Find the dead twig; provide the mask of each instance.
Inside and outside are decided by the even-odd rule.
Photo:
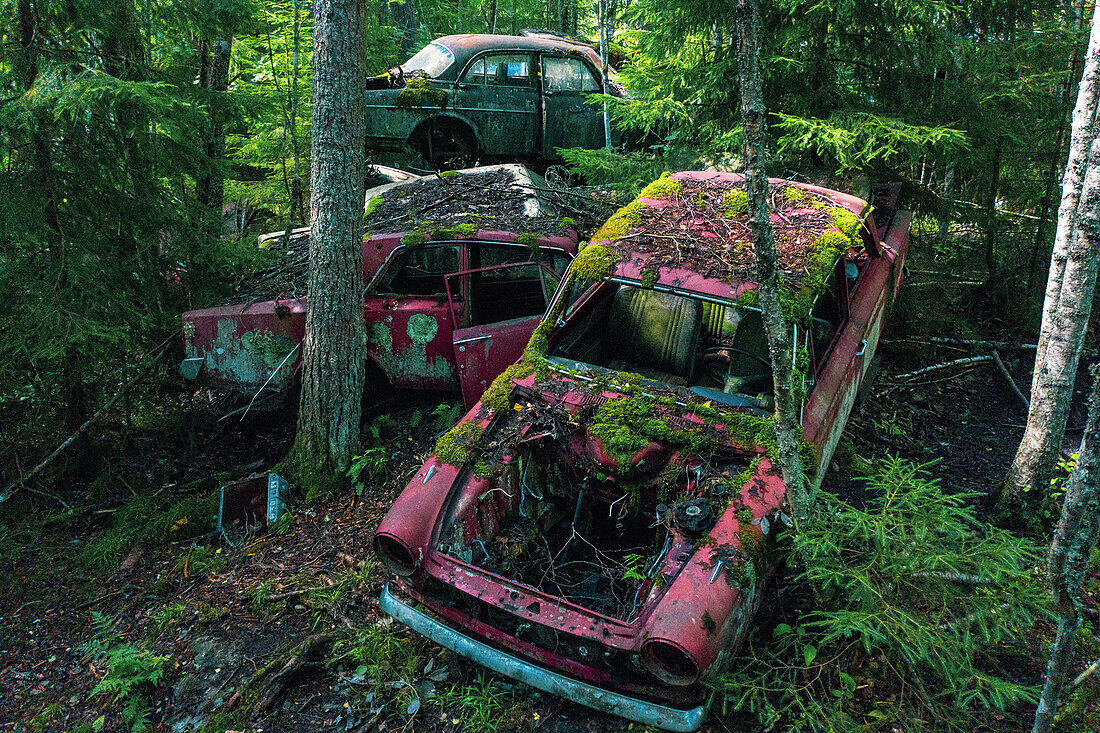
[[[101,418],[136,384],[150,374],[155,366],[169,353],[170,347],[182,335],[182,328],[160,344],[154,351],[160,350],[142,372],[124,385],[115,396],[106,403],[31,471],[0,493],[0,503],[6,501],[28,481],[40,473],[46,468],[71,445],[93,424]]]
[[[987,355],[968,357],[926,367],[907,373],[895,376],[895,380],[907,380],[933,371],[985,361],[991,360],[993,356]]]
[[[993,348],[992,356],[995,363],[1008,382],[1012,389],[1022,402],[1026,410],[1030,408],[1030,404],[1028,399],[1021,390],[1004,364],[997,350]]]

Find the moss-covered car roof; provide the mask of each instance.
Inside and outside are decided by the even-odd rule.
[[[591,243],[575,267],[584,268],[588,259],[592,272],[583,273],[587,279],[610,275],[636,279],[648,286],[658,284],[724,297],[737,297],[756,290],[755,261],[742,174],[690,171],[662,177],[645,188],[635,200],[621,209],[593,235]],[[844,257],[850,248],[873,248],[874,240],[862,225],[871,207],[861,198],[817,186],[780,179],[769,179],[771,218],[783,282],[790,300],[812,300],[839,257]]]

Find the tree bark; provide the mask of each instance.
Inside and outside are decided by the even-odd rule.
[[[1059,694],[1072,654],[1079,618],[1080,593],[1084,576],[1100,529],[1100,363],[1092,367],[1093,382],[1088,419],[1075,465],[1068,477],[1061,515],[1054,533],[1048,561],[1048,575],[1054,592],[1059,619],[1056,636],[1051,646],[1046,676],[1032,731],[1036,733],[1048,733],[1053,723]]]
[[[311,222],[309,284],[300,405],[295,444],[289,461],[295,476],[311,497],[336,485],[347,468],[358,443],[364,371],[365,330],[363,308],[362,221],[365,187],[365,162],[363,151],[365,112],[364,102],[365,50],[363,31],[363,4],[358,0],[318,0],[314,1]]]
[[[1062,445],[1077,368],[1090,316],[1100,254],[1100,144],[1098,140],[1097,101],[1100,88],[1100,3],[1094,11],[1091,34],[1074,114],[1070,147],[1064,178],[1058,224],[1049,273],[1031,391],[1031,405],[1024,434],[1012,465],[1006,476],[1000,501],[1001,514],[1020,517],[1027,506],[1045,496],[1056,459]]]
[[[210,132],[205,144],[205,155],[208,168],[198,185],[197,195],[200,203],[209,208],[220,222],[224,205],[224,175],[222,168],[225,149],[225,98],[228,88],[229,71],[232,42],[232,37],[217,37],[213,41],[204,43],[204,51],[202,55],[203,71],[199,82],[205,80],[209,95]]]
[[[799,450],[800,427],[792,390],[791,333],[781,306],[779,270],[768,206],[769,186],[765,170],[766,162],[764,143],[765,112],[762,91],[762,77],[759,59],[758,16],[755,0],[737,0],[738,61],[744,133],[743,152],[750,220],[755,253],[760,305],[767,334],[776,398],[776,429],[781,468],[796,530],[803,529],[809,516],[810,500]]]

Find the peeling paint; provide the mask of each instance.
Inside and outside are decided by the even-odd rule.
[[[380,366],[393,383],[423,380],[442,380],[450,384],[456,383],[453,363],[443,356],[428,358],[427,347],[438,331],[438,323],[434,317],[424,314],[414,314],[409,320],[406,331],[412,342],[407,349],[400,351],[394,350],[392,330],[388,324],[376,322],[371,324],[370,340],[373,353]]]
[[[232,318],[219,319],[216,325],[217,335],[210,347],[201,354],[205,359],[205,368],[219,372],[223,379],[248,384],[263,384],[296,345],[290,337],[275,334],[269,330],[249,331],[237,336],[239,324]],[[268,386],[278,389],[285,387],[290,380],[292,369],[283,368],[271,380]],[[187,349],[188,357],[200,356],[194,346],[189,344]]]

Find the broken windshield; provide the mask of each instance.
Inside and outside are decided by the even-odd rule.
[[[401,66],[402,71],[408,76],[423,74],[433,78],[438,76],[451,66],[454,61],[454,55],[452,51],[438,42],[432,42],[418,52]]]
[[[767,343],[759,310],[658,288],[645,288],[628,280],[602,282],[590,295],[573,303],[564,327],[566,334],[550,354],[550,361],[566,369],[596,369],[637,373],[646,379],[687,388],[703,396],[731,405],[768,408],[772,391],[772,378]]]

